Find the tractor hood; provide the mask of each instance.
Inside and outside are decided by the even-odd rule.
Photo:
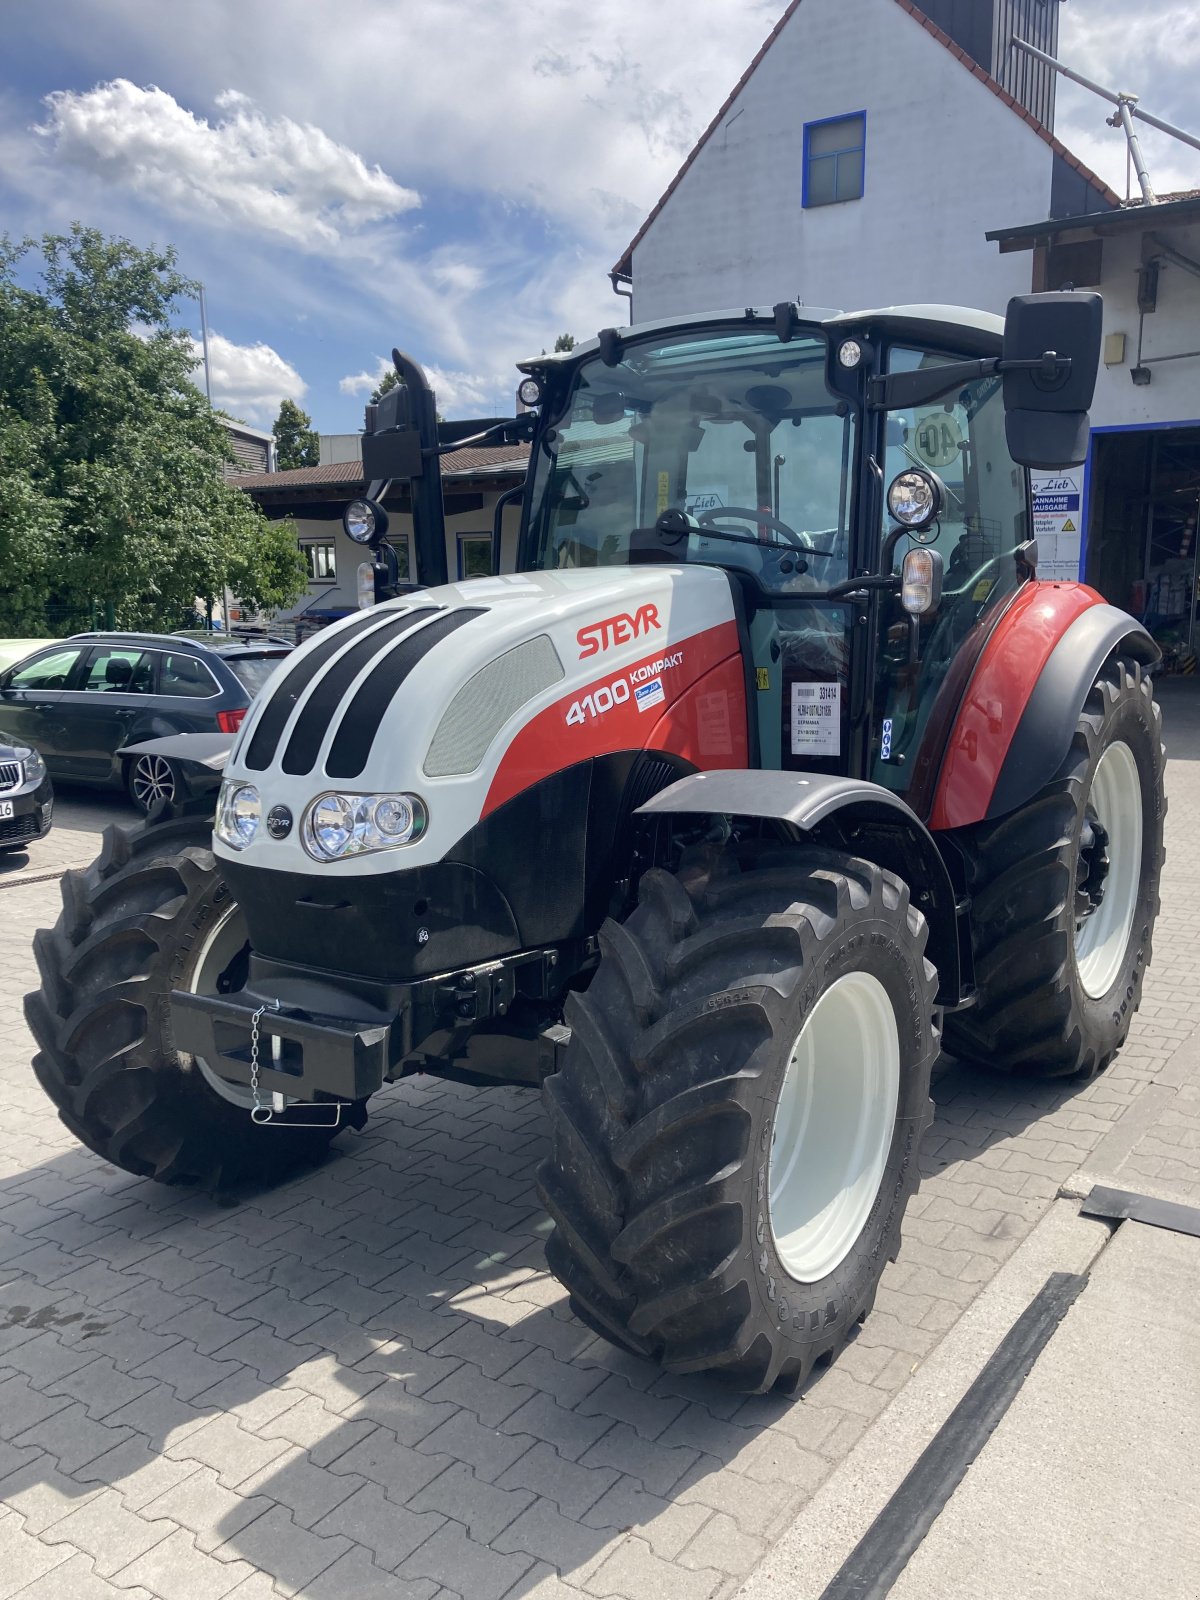
[[[539,572],[473,580],[415,592],[326,629],[295,652],[252,708],[226,765],[226,784],[251,784],[258,793],[262,819],[252,840],[238,851],[218,838],[217,855],[258,869],[368,877],[440,860],[480,821],[545,777],[598,755],[652,747],[671,751],[696,767],[744,765],[744,730],[735,729],[720,697],[691,693],[704,676],[740,652],[729,578],[716,568],[654,566]],[[418,796],[428,820],[422,835],[410,844],[318,862],[304,847],[305,818],[315,800],[327,794]],[[513,842],[536,851],[534,839]]]

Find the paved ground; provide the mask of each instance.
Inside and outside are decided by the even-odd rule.
[[[910,1212],[901,1260],[886,1272],[876,1308],[855,1344],[795,1402],[731,1397],[705,1382],[669,1380],[612,1351],[578,1327],[541,1265],[542,1220],[529,1180],[544,1141],[538,1102],[526,1092],[405,1083],[378,1097],[371,1123],[319,1171],[232,1208],[130,1179],[73,1145],[33,1082],[19,996],[33,982],[30,935],[57,914],[56,837],[88,859],[93,842],[57,835],[0,880],[0,906],[8,949],[0,993],[0,1600],[88,1600],[121,1592],[180,1600],[343,1597],[660,1596],[680,1600],[730,1594],[860,1452],[882,1412],[898,1417],[977,1296],[994,1291],[1013,1254],[1097,1154],[1125,1180],[1186,1183],[1200,1136],[1200,1058],[1187,1042],[1200,1023],[1193,950],[1200,932],[1199,898],[1200,694],[1192,683],[1167,685],[1170,867],[1145,1005],[1122,1057],[1101,1081],[1081,1090],[1015,1084],[944,1064],[934,1085],[939,1114],[924,1151],[926,1181]]]

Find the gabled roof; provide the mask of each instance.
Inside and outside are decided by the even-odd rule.
[[[1114,208],[1122,204],[1121,198],[1065,146],[1030,112],[1017,101],[969,55],[910,0],[893,0],[1043,139],[1051,149],[1106,198]],[[632,254],[707,142],[719,127],[763,59],[800,5],[802,0],[791,0],[783,14],[681,166],[612,270],[612,277],[632,281]]]

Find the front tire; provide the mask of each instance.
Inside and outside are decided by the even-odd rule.
[[[1084,705],[1067,759],[1052,780],[1026,806],[998,821],[960,833],[971,897],[977,1004],[946,1019],[946,1048],[967,1062],[1031,1076],[1091,1078],[1106,1067],[1127,1038],[1149,962],[1164,858],[1165,765],[1159,708],[1153,700],[1150,680],[1133,661],[1116,660],[1103,667]]]
[[[85,871],[69,870],[62,882],[63,910],[53,930],[39,931],[34,946],[43,987],[25,997],[25,1014],[39,1048],[33,1069],[68,1129],[101,1158],[134,1174],[169,1184],[196,1184],[216,1188],[244,1181],[274,1181],[296,1166],[319,1158],[336,1130],[253,1126],[247,1092],[221,1081],[205,1064],[174,1049],[167,996],[176,988],[209,993],[236,987],[245,947],[238,911],[210,849],[212,817],[192,815],[123,829],[107,828],[101,857]],[[350,1123],[361,1126],[366,1114],[361,1104],[350,1109]]]
[[[678,1372],[713,1371],[740,1390],[797,1389],[816,1362],[832,1356],[870,1309],[884,1265],[897,1254],[903,1213],[918,1182],[918,1149],[931,1115],[928,1081],[939,1043],[932,1016],[937,974],[923,956],[927,929],[901,880],[867,862],[825,850],[781,847],[745,854],[705,847],[686,858],[678,875],[652,870],[642,880],[639,905],[624,924],[606,923],[601,932],[602,961],[588,990],[567,1007],[573,1035],[561,1071],[545,1083],[553,1150],[539,1173],[540,1191],[554,1224],[546,1256],[579,1318],[607,1339]]]

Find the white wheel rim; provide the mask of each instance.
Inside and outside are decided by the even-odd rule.
[[[1109,867],[1102,900],[1076,930],[1075,954],[1081,985],[1088,996],[1095,999],[1107,994],[1121,972],[1135,915],[1141,879],[1143,828],[1141,785],[1135,758],[1128,744],[1116,741],[1103,752],[1092,779],[1089,805],[1108,834]]]
[[[248,939],[244,920],[237,904],[232,902],[210,928],[201,944],[189,986],[190,992],[202,995],[216,995],[219,978]],[[225,1080],[202,1057],[192,1057],[203,1078],[223,1099],[240,1108],[249,1110],[254,1102],[248,1088]]]
[[[133,778],[133,789],[135,797],[142,806],[148,810],[161,800],[171,801],[174,797],[175,784],[172,771],[167,761],[157,756],[141,756],[135,763]]]
[[[871,974],[859,972],[840,977],[818,1000],[795,1042],[780,1091],[769,1164],[769,1219],[778,1255],[792,1278],[807,1283],[821,1280],[841,1264],[860,1235],[878,1193],[894,1131],[899,1094],[900,1044],[894,1009],[883,984]]]

